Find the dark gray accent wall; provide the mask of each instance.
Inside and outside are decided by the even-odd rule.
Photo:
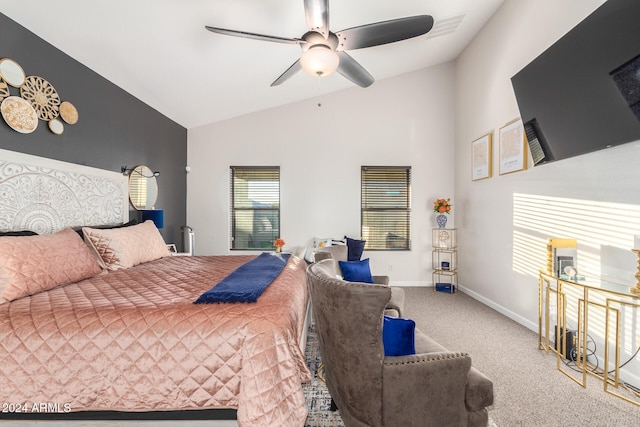
[[[164,209],[165,221],[161,232],[167,242],[180,244],[180,226],[186,224],[186,190],[187,132],[184,128],[23,27],[4,15],[0,13],[0,57],[11,58],[20,64],[27,75],[36,75],[50,82],[57,91],[62,101],[70,101],[79,111],[79,122],[74,125],[65,125],[64,133],[58,136],[49,131],[46,123],[40,119],[37,130],[30,134],[21,134],[13,130],[0,118],[0,148],[118,172],[124,164],[131,167],[142,163],[161,173],[158,178],[159,192],[156,208]],[[138,213],[131,208],[130,217],[135,219]],[[12,95],[19,95],[18,88],[11,88]]]

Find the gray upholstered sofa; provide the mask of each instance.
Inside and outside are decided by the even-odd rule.
[[[346,426],[403,426],[437,427],[458,426],[486,426],[488,421],[487,407],[493,403],[493,384],[488,378],[471,366],[471,359],[467,354],[449,351],[416,329],[415,336],[416,355],[385,357],[382,338],[383,313],[391,297],[392,289],[386,285],[345,282],[337,278],[336,263],[330,258],[308,266],[307,279],[311,297],[313,314],[328,388]]]

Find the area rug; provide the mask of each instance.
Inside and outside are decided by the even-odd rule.
[[[309,327],[305,355],[307,364],[312,374],[312,381],[305,383],[303,388],[307,403],[309,414],[304,427],[344,427],[344,424],[340,416],[339,411],[330,411],[330,407],[331,397],[326,386],[318,377],[318,369],[321,363],[319,347],[314,325],[313,321]],[[490,419],[487,427],[497,427],[497,425]]]
[[[307,364],[312,374],[312,381],[303,384],[303,389],[306,399],[309,412],[305,427],[344,427],[344,424],[340,416],[338,411],[330,411],[330,407],[331,397],[326,386],[318,377],[318,369],[321,363],[319,347],[317,336],[315,330],[315,325],[311,322],[308,332],[305,355]]]

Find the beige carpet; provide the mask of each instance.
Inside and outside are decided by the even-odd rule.
[[[556,356],[537,350],[537,334],[461,292],[450,294],[435,292],[430,288],[406,288],[406,316],[415,320],[419,329],[431,336],[449,350],[464,351],[470,354],[474,365],[493,380],[495,401],[488,414],[498,427],[571,426],[623,427],[640,426],[640,408],[604,392],[601,381],[588,376],[586,389],[576,384],[556,369]]]

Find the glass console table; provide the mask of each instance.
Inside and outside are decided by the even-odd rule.
[[[555,276],[545,271],[539,271],[538,317],[538,349],[555,353],[557,358],[557,369],[582,386],[586,388],[587,375],[593,376],[603,381],[605,391],[640,407],[640,394],[637,389],[627,387],[620,377],[621,362],[622,344],[623,338],[628,352],[632,342],[635,353],[629,359],[635,358],[639,353],[635,350],[640,344],[636,342],[640,329],[640,296],[631,291],[629,286],[590,277],[580,277],[576,279]],[[595,349],[588,347],[589,342],[593,343],[592,334],[604,344],[604,365],[599,364]],[[575,369],[567,364],[566,359],[575,363]]]

